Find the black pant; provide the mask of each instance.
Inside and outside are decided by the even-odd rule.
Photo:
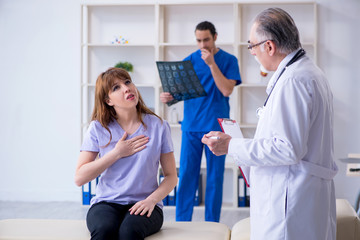
[[[114,203],[100,202],[91,206],[87,214],[87,226],[91,234],[91,239],[94,240],[138,240],[142,240],[146,237],[159,231],[163,223],[163,214],[162,209],[157,206],[156,205],[150,217],[138,215],[130,215],[129,209],[134,205],[122,205]]]

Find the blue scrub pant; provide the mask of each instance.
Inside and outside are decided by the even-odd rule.
[[[201,160],[204,144],[201,142],[202,136],[208,132],[186,132],[182,131],[182,138],[180,162],[179,177],[179,182],[176,201],[176,221],[191,221],[192,219],[195,193],[198,186],[200,173]],[[224,175],[225,155],[221,156],[215,156],[205,144],[205,154],[207,162],[207,174],[205,198],[205,221],[219,222],[222,202],[223,182]]]

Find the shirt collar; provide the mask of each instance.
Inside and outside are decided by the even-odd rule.
[[[283,68],[285,68],[286,64],[292,59],[300,48],[294,51],[289,54],[281,61],[276,70],[269,81],[269,82],[266,89],[267,94],[269,94],[271,90]]]

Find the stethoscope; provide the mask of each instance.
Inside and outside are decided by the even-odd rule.
[[[286,65],[282,70],[279,75],[273,86],[270,91],[270,92],[267,97],[264,103],[264,105],[258,108],[257,107],[256,114],[258,118],[262,115],[262,114],[269,98],[279,79],[286,69],[292,64],[298,60],[303,56],[306,54],[305,50],[301,48],[293,57]]]

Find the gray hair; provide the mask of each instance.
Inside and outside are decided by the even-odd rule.
[[[301,47],[299,36],[299,32],[292,17],[285,11],[279,8],[268,8],[256,16],[254,22],[258,24],[255,34],[258,41],[262,41],[267,39],[273,41],[281,53],[288,54],[296,50]]]

